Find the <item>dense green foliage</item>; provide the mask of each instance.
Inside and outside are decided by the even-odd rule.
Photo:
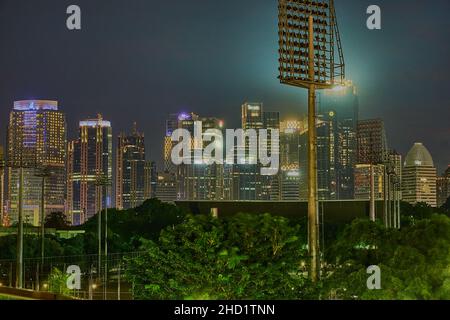
[[[342,229],[338,227],[330,232],[336,236],[326,249],[322,280],[314,286],[306,280],[307,260],[305,249],[305,228],[291,225],[288,220],[267,215],[247,215],[243,214],[222,221],[206,217],[190,217],[183,224],[165,230],[158,241],[145,242],[142,248],[147,254],[131,259],[126,277],[134,284],[136,299],[187,299],[191,298],[212,299],[450,299],[450,220],[447,216],[434,214],[435,210],[424,204],[414,206],[404,205],[403,228],[399,230],[387,229],[381,224],[363,220],[356,220]],[[382,290],[367,290],[367,268],[374,264],[381,268]]]
[[[400,230],[387,230],[382,225],[363,220],[354,221],[337,240],[333,246],[328,250],[327,261],[332,264],[327,267],[328,273],[324,281],[325,297],[347,299],[450,299],[450,219],[442,215],[434,215],[429,218],[420,220]],[[381,269],[382,290],[368,290],[366,283],[368,276],[366,272],[367,266],[378,265]]]
[[[268,215],[256,215],[240,214],[235,217],[221,220],[203,216],[189,216],[185,223],[163,231],[158,241],[149,241],[144,244],[145,255],[130,260],[126,273],[127,277],[134,285],[135,298],[140,299],[272,299],[307,298],[311,287],[303,274],[306,251],[301,249],[302,244],[298,236],[301,232],[298,228],[290,226],[287,219]]]
[[[322,281],[314,285],[307,280],[308,266],[306,220],[294,221],[266,214],[256,215],[242,214],[224,219],[215,219],[211,217],[187,215],[175,206],[151,199],[138,208],[129,210],[108,210],[109,252],[143,252],[127,260],[126,277],[133,286],[135,298],[140,299],[450,299],[450,234],[449,201],[441,209],[434,209],[424,204],[410,205],[402,204],[402,230],[387,229],[380,223],[374,223],[367,220],[356,220],[348,225],[325,225]],[[47,257],[95,254],[97,250],[97,216],[78,229],[86,230],[85,234],[67,240],[47,235],[45,245],[45,253]],[[15,259],[16,235],[0,237],[0,259]],[[24,254],[26,258],[40,256],[40,242],[25,229]],[[367,267],[377,264],[381,269],[381,290],[368,290],[366,285],[368,277]],[[56,214],[48,218],[48,226],[65,225],[64,218]],[[55,271],[53,280],[57,283],[64,278]]]
[[[181,209],[173,205],[163,203],[157,200],[148,200],[142,205],[134,209],[126,210],[108,210],[108,242],[109,252],[113,253],[118,252],[122,253],[137,250],[141,244],[140,239],[157,239],[162,229],[181,223],[184,220],[185,214]],[[64,216],[59,213],[50,214],[46,219],[46,227],[50,228],[65,229],[74,229],[85,230],[85,234],[83,234],[71,239],[63,239],[50,235],[46,235],[45,244],[45,256],[50,257],[84,255],[97,253],[98,247],[97,217],[93,218],[83,225],[75,228],[68,228],[67,223]],[[28,227],[25,227],[24,246],[24,257],[28,258],[35,257],[40,257],[40,242],[36,235],[30,234]],[[16,249],[16,235],[13,234],[8,236],[0,237],[0,259],[15,259]],[[104,212],[101,218],[105,218]],[[102,225],[104,227],[104,219]]]

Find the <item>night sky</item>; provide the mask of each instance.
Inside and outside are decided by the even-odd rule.
[[[277,79],[277,1],[272,0],[26,0],[0,0],[0,136],[4,145],[8,114],[17,99],[56,99],[67,116],[69,138],[76,138],[77,121],[101,113],[112,122],[115,137],[120,131],[129,129],[135,120],[145,133],[149,158],[160,161],[165,118],[169,112],[193,111],[201,115],[222,117],[231,129],[240,125],[240,105],[246,100],[264,102],[266,110],[278,110],[284,118],[305,112],[306,91],[280,85]],[[340,25],[347,68],[347,78],[353,80],[359,89],[361,118],[381,117],[385,120],[389,146],[405,155],[414,142],[424,142],[442,172],[450,161],[450,1],[446,0],[336,0],[338,20]],[[375,3],[382,7],[383,31],[369,31],[366,27],[366,8]],[[82,30],[73,32],[66,29],[66,7],[75,3],[82,8]]]

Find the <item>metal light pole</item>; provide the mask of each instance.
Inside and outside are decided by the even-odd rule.
[[[103,297],[105,301],[107,297],[107,280],[108,270],[107,272],[108,264],[107,258],[108,252],[108,203],[109,187],[111,183],[110,179],[106,175],[102,175],[97,179],[96,184],[100,189],[100,203],[102,203],[103,193],[103,187],[105,190],[105,228],[104,261],[103,288]],[[99,210],[98,227],[98,261],[99,269],[100,271],[102,250],[101,241],[102,230],[101,225],[102,220],[101,215],[101,210]],[[101,208],[101,205],[98,207]]]
[[[24,182],[23,169],[21,166],[19,169],[19,184],[18,207],[19,205],[18,212],[18,227],[17,236],[16,257],[16,288],[23,289],[23,186]]]
[[[337,25],[333,0],[279,0],[279,69],[280,73],[279,78],[281,83],[298,87],[308,89],[308,244],[310,259],[310,267],[309,276],[314,283],[320,279],[319,222],[318,207],[317,141],[316,124],[316,90],[333,88],[337,84],[343,83],[345,70],[344,61],[338,27]]]
[[[374,165],[372,164],[370,164],[370,220],[374,222],[376,221],[376,216],[375,197],[375,188]]]
[[[48,167],[44,166],[40,170],[36,175],[37,177],[41,177],[41,188],[40,211],[40,226],[41,246],[40,245],[41,252],[41,256],[40,273],[43,272],[45,256],[45,191],[45,187],[47,178],[51,176],[51,173]],[[37,283],[37,291],[39,291],[40,282],[38,278]]]

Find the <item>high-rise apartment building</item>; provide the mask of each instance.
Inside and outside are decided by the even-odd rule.
[[[97,119],[91,119],[79,122],[79,139],[70,142],[68,150],[68,189],[67,196],[69,217],[74,225],[82,224],[92,217],[107,206],[111,207],[111,187],[108,185],[101,186],[99,182],[102,180],[108,184],[112,183],[112,128],[110,122],[103,120],[102,116],[98,115]]]
[[[441,177],[440,175],[437,179],[437,206],[440,207],[446,203],[447,199],[449,199],[450,197],[450,164],[447,169]]]
[[[333,136],[332,142],[336,147],[335,151],[336,156],[335,160],[336,190],[335,199],[353,199],[354,191],[354,169],[357,157],[357,129],[359,106],[356,87],[348,80],[345,85],[328,90],[324,90],[319,97],[319,110],[318,114],[326,117],[333,116],[334,127],[330,131]],[[333,181],[334,177],[330,177],[329,181]]]
[[[145,172],[146,158],[145,151],[144,134],[137,131],[136,124],[135,124],[132,132],[129,136],[122,132],[118,138],[117,152],[116,157],[116,196],[115,194],[116,208],[121,209],[119,210],[134,208],[142,204],[147,199],[145,195]]]
[[[422,143],[415,143],[414,145],[408,153],[405,159],[402,178],[402,193],[403,201],[413,204],[422,203],[426,203],[433,207],[437,207],[436,190],[436,185],[437,175],[432,156]]]
[[[8,186],[8,207],[10,223],[18,221],[20,172],[23,174],[23,218],[25,223],[40,225],[40,215],[41,193],[44,188],[44,205],[46,214],[54,212],[64,212],[65,206],[66,172],[66,127],[65,114],[58,110],[58,101],[36,100],[16,101],[9,119],[7,144]],[[45,180],[45,185],[42,189],[43,180],[40,176],[44,169],[49,173]]]

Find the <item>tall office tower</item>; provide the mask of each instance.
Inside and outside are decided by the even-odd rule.
[[[7,160],[8,168],[8,194],[9,212],[11,223],[15,223],[18,219],[20,168],[23,168],[23,213],[24,222],[35,225],[40,225],[40,209],[43,177],[39,177],[45,168],[50,174],[45,180],[44,193],[44,204],[46,214],[54,212],[65,212],[65,201],[66,177],[65,173],[66,157],[66,128],[65,115],[59,111],[57,101],[28,100],[15,102],[14,107],[10,115],[8,130]]]
[[[446,203],[447,199],[449,199],[450,197],[450,164],[447,169],[442,176],[438,177],[437,180],[437,206],[440,207]]]
[[[429,152],[422,143],[415,143],[414,145],[406,156],[403,170],[402,185],[402,191],[403,201],[413,204],[424,202],[433,207],[437,207],[436,190],[436,186],[437,174],[436,169],[434,166],[433,160]]]
[[[147,161],[145,162],[144,171],[144,196],[145,200],[150,199],[156,198],[156,192],[158,180],[158,176],[156,164],[154,161]]]
[[[166,131],[164,139],[164,148],[163,152],[164,162],[164,171],[171,172],[175,172],[175,166],[172,161],[171,157],[171,153],[174,145],[172,141],[172,135],[175,130],[179,129],[179,122],[183,120],[183,118],[185,119],[190,115],[182,113],[184,114],[170,114],[166,122]]]
[[[136,124],[134,124],[132,133],[128,135],[121,133],[118,138],[118,142],[116,160],[116,193],[115,198],[116,202],[116,206],[119,210],[134,208],[140,205],[146,200],[145,194],[145,165],[146,161],[144,137],[143,133],[138,132]]]
[[[357,164],[379,164],[384,163],[387,152],[387,143],[383,120],[379,119],[372,119],[368,120],[362,120],[358,121],[357,136]]]
[[[155,193],[156,194],[156,198],[164,202],[172,202],[177,200],[177,178],[175,173],[165,171],[167,172],[158,173],[158,178],[157,185]]]
[[[223,200],[223,164],[208,164],[214,159],[202,158],[195,158],[195,150],[199,150],[202,155],[204,150],[211,142],[218,143],[220,138],[215,135],[217,134],[207,130],[218,130],[222,136],[222,131],[225,123],[219,119],[211,117],[196,117],[195,121],[201,122],[202,126],[201,130],[202,134],[208,142],[204,142],[203,139],[198,139],[195,136],[193,140],[193,150],[194,154],[191,155],[192,164],[182,164],[177,167],[178,192],[178,199],[189,200]],[[194,131],[193,122],[186,122],[187,120],[180,121],[180,127],[187,129],[194,137]],[[218,147],[223,150],[223,145]],[[210,135],[209,138],[205,136]]]
[[[337,134],[336,125],[337,127],[335,113],[331,111],[326,114],[320,114],[318,117],[316,132],[317,130],[317,160],[318,182],[318,196],[319,200],[332,200],[337,199],[338,190],[337,189],[337,168],[338,148],[336,140]],[[306,128],[300,135],[300,200],[307,200],[308,196],[307,167],[308,169],[308,132],[307,123],[303,126]]]
[[[280,154],[280,144],[278,140],[277,145],[272,145],[272,140],[275,129],[278,131],[278,138],[280,134],[280,116],[279,112],[268,112],[263,112],[263,128],[268,130],[267,140],[265,142],[263,136],[258,136],[262,143],[267,145],[268,155],[276,153]],[[261,175],[261,200],[272,200],[274,201],[281,200],[280,175],[280,171],[275,175],[267,176]]]
[[[330,112],[335,118],[336,128],[334,136],[335,144],[337,146],[335,163],[336,171],[336,199],[353,199],[354,189],[354,168],[356,163],[357,153],[357,129],[359,106],[357,92],[356,88],[351,81],[347,81],[345,85],[328,90],[324,90],[319,97],[319,115],[330,115]]]
[[[300,156],[299,152],[300,142],[300,134],[302,131],[302,121],[291,120],[289,121],[282,121],[280,125],[280,173],[279,178],[280,200],[287,201],[295,201],[300,199]]]
[[[0,225],[1,227],[4,223],[4,218],[5,213],[4,206],[4,170],[5,166],[4,151],[3,146],[0,146]]]
[[[232,200],[242,201],[257,200],[261,200],[262,196],[260,169],[259,165],[250,163],[242,164],[238,164],[236,156],[232,167],[231,177],[232,185]],[[241,107],[241,121],[242,129],[247,130],[252,129],[256,130],[263,129],[264,125],[263,104],[261,103],[250,103],[246,102]],[[245,147],[245,154],[250,156],[249,144],[247,140],[244,149]],[[236,155],[239,151],[237,147],[235,148]]]
[[[241,114],[242,129],[262,129],[264,126],[263,103],[249,103],[247,102],[242,105],[241,109],[242,115]]]
[[[373,165],[374,181],[374,191],[376,200],[384,200],[384,171],[385,169],[383,164],[378,164],[374,165],[368,164],[357,164],[355,167],[355,199],[364,200],[370,200],[371,182],[371,168]]]
[[[82,224],[92,217],[107,206],[111,206],[111,186],[99,186],[99,181],[106,178],[110,183],[112,180],[112,130],[110,122],[103,120],[102,116],[98,115],[97,119],[88,119],[79,123],[79,139],[70,142],[68,150],[68,187],[67,191],[68,203],[68,215],[74,225]]]

